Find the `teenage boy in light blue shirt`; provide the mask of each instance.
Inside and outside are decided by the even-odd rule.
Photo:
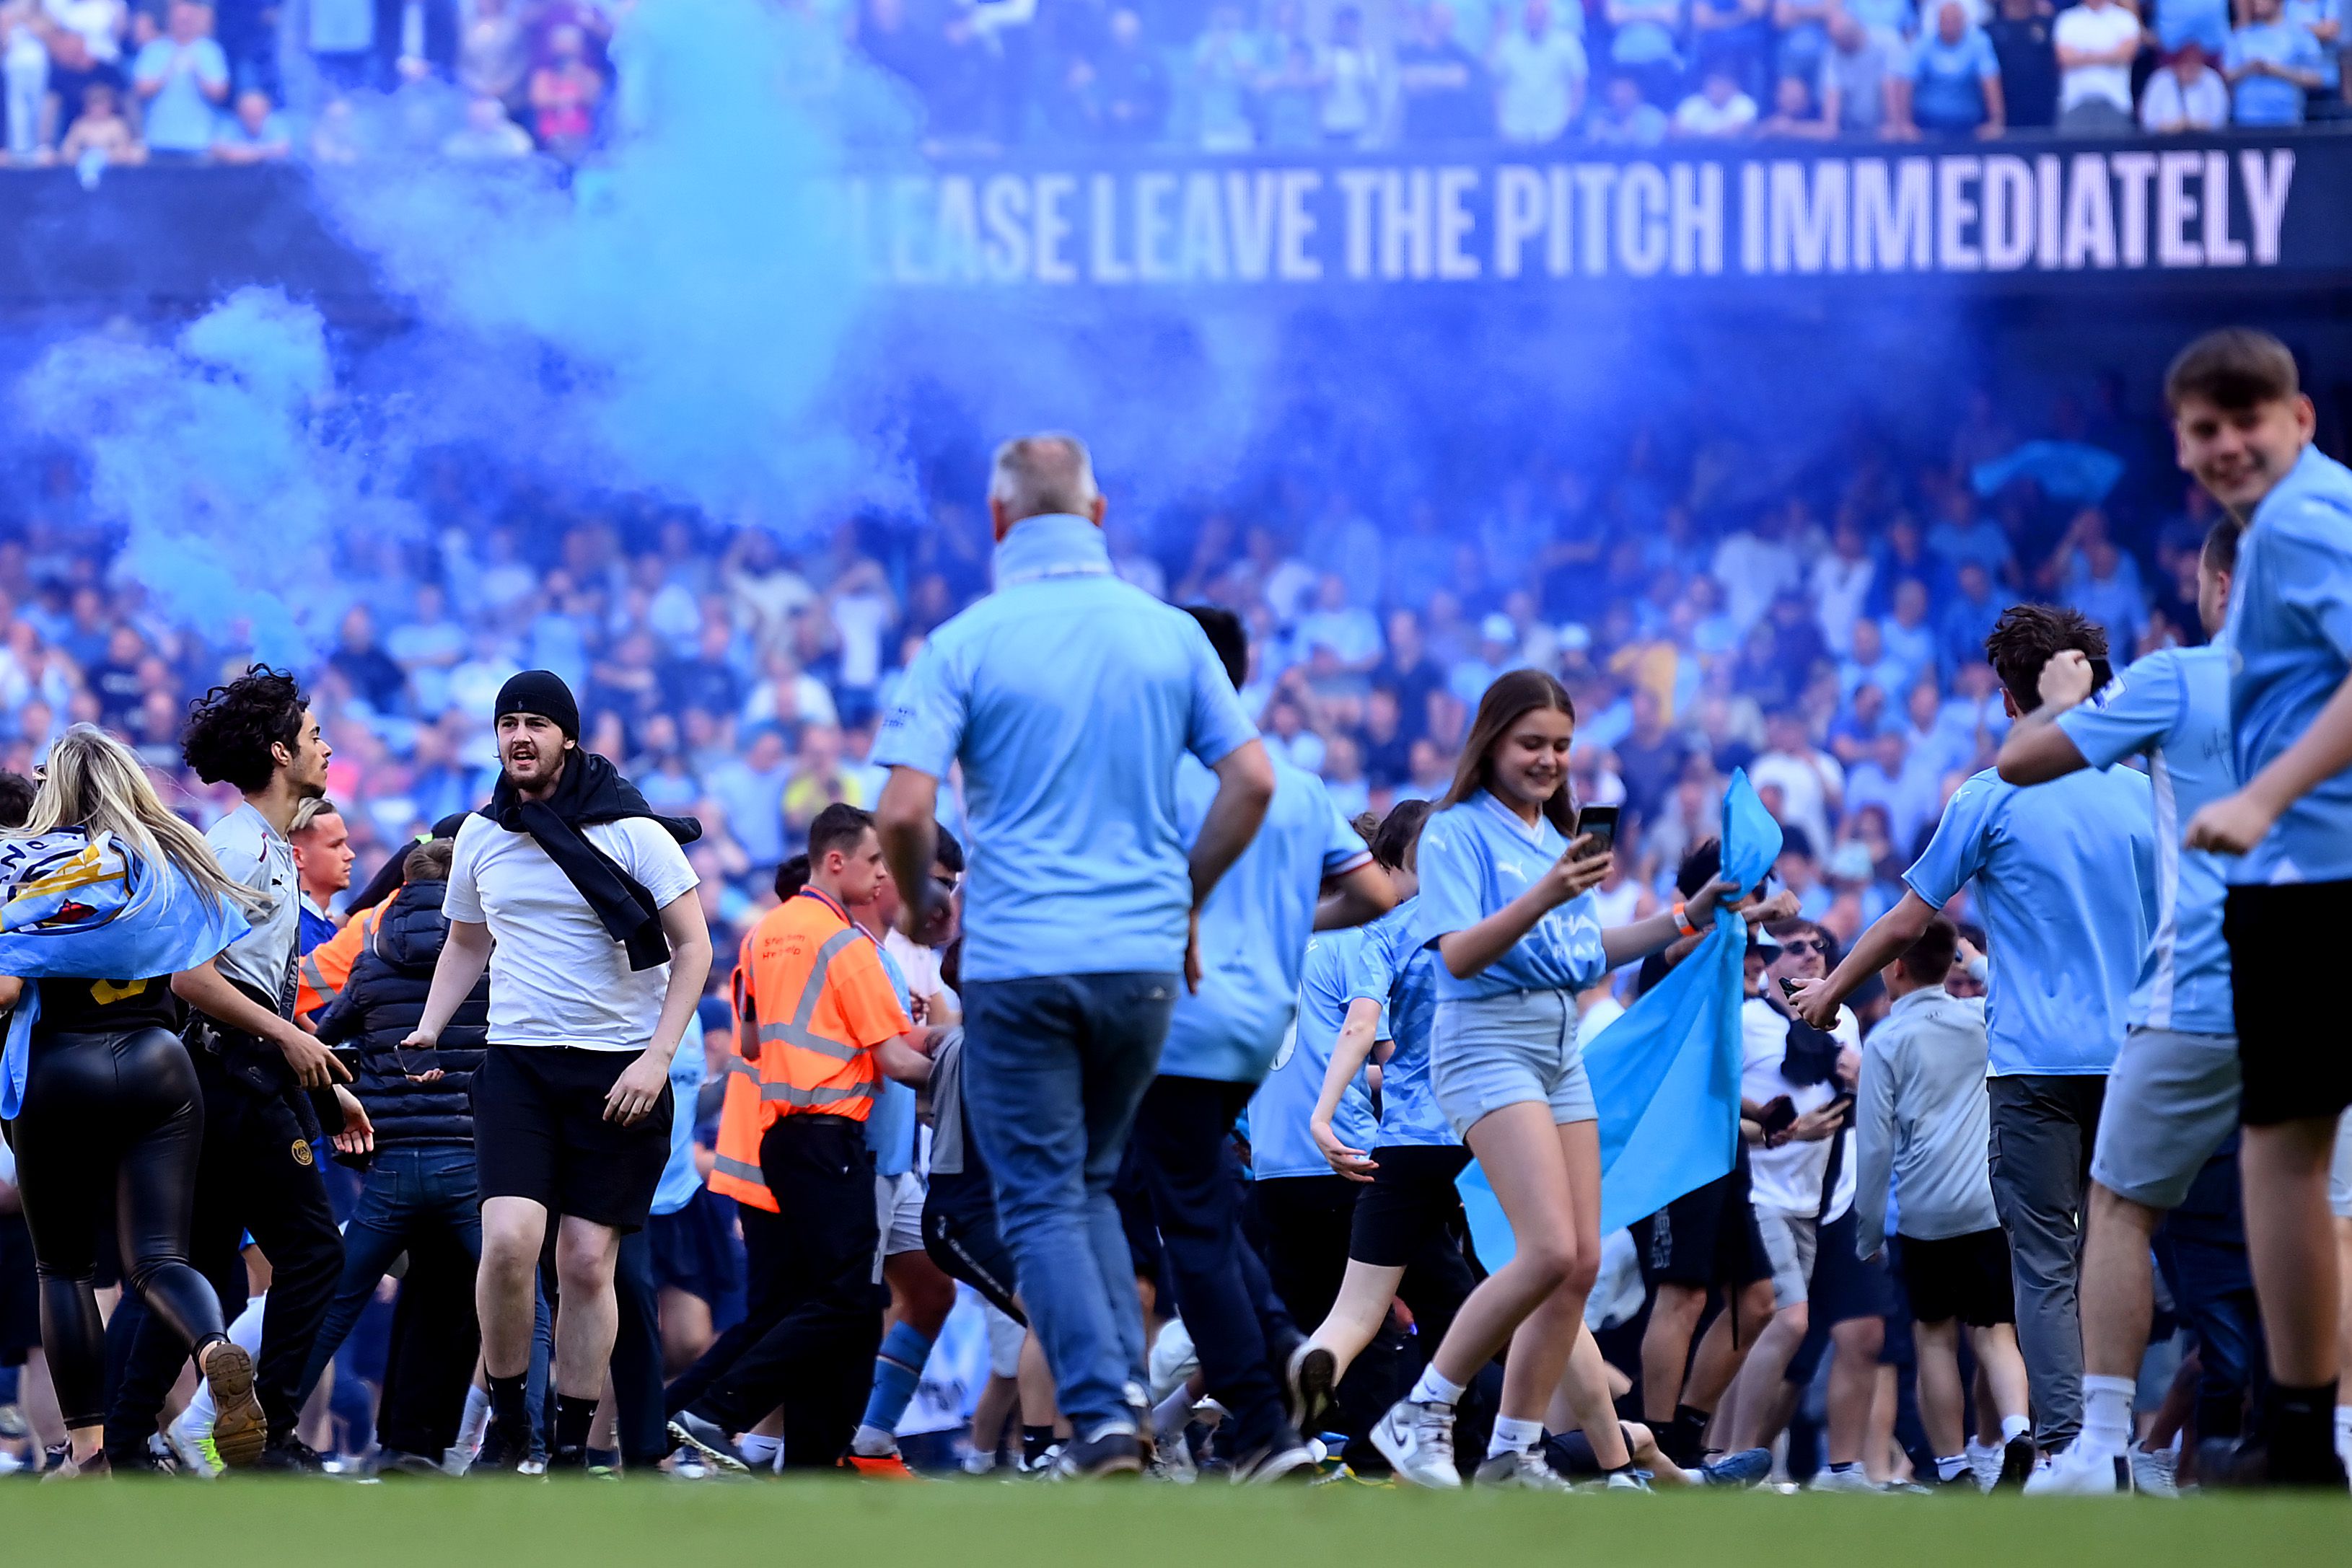
[[[1215,884],[1248,844],[1275,794],[1273,766],[1199,625],[1114,574],[1099,526],[1106,508],[1082,442],[1051,434],[1011,441],[997,453],[988,504],[996,539],[995,591],[938,629],[910,668],[874,747],[874,761],[893,770],[876,817],[912,931],[929,917],[939,782],[961,763],[971,837],[961,978],[966,1017],[964,1093],[1026,1303],[1076,1434],[1061,1462],[1072,1476],[1134,1473],[1141,1468],[1143,1341],[1132,1264],[1110,1195],[1137,1107],[1156,1070],[1178,988],[1200,973],[1190,928]],[[1179,828],[1175,785],[1178,758],[1188,752],[1216,773],[1220,787],[1188,852]]]
[[[2040,708],[2021,719],[2002,747],[1998,768],[2008,782],[2033,786],[2137,755],[2147,758],[2154,802],[2158,918],[2130,1005],[2130,1030],[2109,1079],[2095,1155],[2084,1253],[2084,1421],[2080,1439],[2027,1483],[2032,1493],[2096,1494],[2130,1489],[2132,1404],[2153,1310],[2150,1242],[2167,1213],[2181,1205],[2210,1158],[2237,1130],[2241,1085],[2228,950],[2221,936],[2225,859],[2180,846],[2185,821],[2236,787],[2231,750],[2228,653],[2218,640],[2200,647],[2162,649],[2135,663],[2094,703],[2088,660],[2063,653],[2042,669]],[[2224,623],[2241,526],[2226,517],[2209,532],[2199,567],[2199,611],[2207,636],[2218,639]]]
[[[2345,1469],[2330,1439],[2338,1395],[2340,1277],[2326,1193],[2335,1124],[2352,1098],[2352,1055],[2326,1035],[2326,977],[2342,967],[2336,934],[2352,884],[2352,472],[2311,446],[2316,418],[2289,350],[2268,334],[2233,328],[2198,340],[2173,362],[2166,387],[2179,462],[2244,526],[2225,635],[2231,655],[2231,706],[2237,791],[2197,811],[2187,831],[2189,847],[2235,855],[2223,910],[2242,1079],[2241,1166],[2248,1239],[2273,1381],[2266,1394],[2267,1475],[2274,1483],[2344,1487]]]
[[[1988,1015],[1995,1199],[2011,1242],[2019,1323],[2042,1453],[2056,1453],[2074,1440],[2081,1421],[2082,1340],[2076,1295],[2084,1175],[2096,1134],[2108,1071],[2125,1035],[2129,997],[2157,918],[2151,792],[2146,777],[2122,768],[2082,770],[2027,791],[1986,770],[1963,783],[1906,881],[1905,897],[1864,934],[1832,976],[1800,988],[1799,1009],[1819,1027],[1834,1019],[1837,1003],[1916,941],[1933,915],[1969,883],[1991,943]],[[2063,651],[2083,654],[2099,687],[2109,678],[2105,633],[2076,612],[2022,604],[2007,611],[1986,643],[2011,718],[2039,705],[2042,668]]]

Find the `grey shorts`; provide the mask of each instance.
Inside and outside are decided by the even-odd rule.
[[[1775,1311],[1783,1310],[1807,1301],[1818,1248],[1820,1228],[1817,1216],[1768,1208],[1759,1206],[1754,1214],[1771,1268]]]
[[[1548,1103],[1556,1124],[1597,1120],[1597,1112],[1577,1040],[1579,1016],[1572,995],[1563,991],[1519,991],[1493,997],[1443,1000],[1437,1004],[1433,1041],[1433,1082],[1437,1103],[1460,1135],[1494,1111],[1520,1103]]]
[[[2330,1200],[2333,1212],[2337,1218],[2352,1219],[2352,1111],[2347,1111],[2339,1122],[2330,1176]]]
[[[2203,1165],[2240,1124],[2241,1070],[2236,1036],[2142,1028],[2131,1030],[2120,1049],[2108,1081],[2091,1168],[2093,1178],[2121,1197],[2161,1211],[2179,1207]]]

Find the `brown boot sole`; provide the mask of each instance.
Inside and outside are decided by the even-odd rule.
[[[247,1352],[229,1341],[217,1342],[205,1361],[204,1370],[217,1409],[211,1438],[223,1467],[233,1469],[251,1468],[259,1461],[268,1442],[268,1423],[254,1394],[254,1368]]]

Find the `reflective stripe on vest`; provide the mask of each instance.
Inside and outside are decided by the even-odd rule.
[[[804,1108],[826,1105],[835,1105],[878,1097],[879,1084],[865,1083],[844,1088],[804,1089],[793,1084],[780,1082],[763,1082],[761,1088],[761,1097],[763,1102],[785,1103]]]
[[[759,1184],[763,1192],[767,1191],[764,1182],[764,1173],[757,1166],[726,1155],[717,1155],[714,1160],[713,1171],[737,1179]]]
[[[756,1036],[762,1046],[761,1099],[763,1103],[808,1109],[848,1106],[878,1099],[879,1082],[869,1082],[846,1087],[805,1088],[791,1082],[766,1079],[765,1067],[775,1060],[764,1050],[771,1042],[806,1051],[834,1061],[855,1062],[861,1053],[856,1049],[814,1034],[810,1026],[822,997],[831,964],[843,950],[868,937],[853,924],[825,939],[810,962],[792,1019],[787,1021],[760,1024]]]

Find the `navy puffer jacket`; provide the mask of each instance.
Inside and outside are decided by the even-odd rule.
[[[439,881],[407,884],[396,894],[367,947],[360,955],[340,996],[319,1025],[320,1039],[331,1044],[354,1040],[361,1052],[354,1091],[373,1121],[378,1145],[472,1144],[470,1083],[486,1049],[488,982],[487,971],[441,1033],[436,1052],[399,1052],[398,1046],[420,1021],[438,959],[449,925],[441,910],[446,883]],[[408,1073],[437,1066],[445,1076],[425,1084],[410,1081]]]

